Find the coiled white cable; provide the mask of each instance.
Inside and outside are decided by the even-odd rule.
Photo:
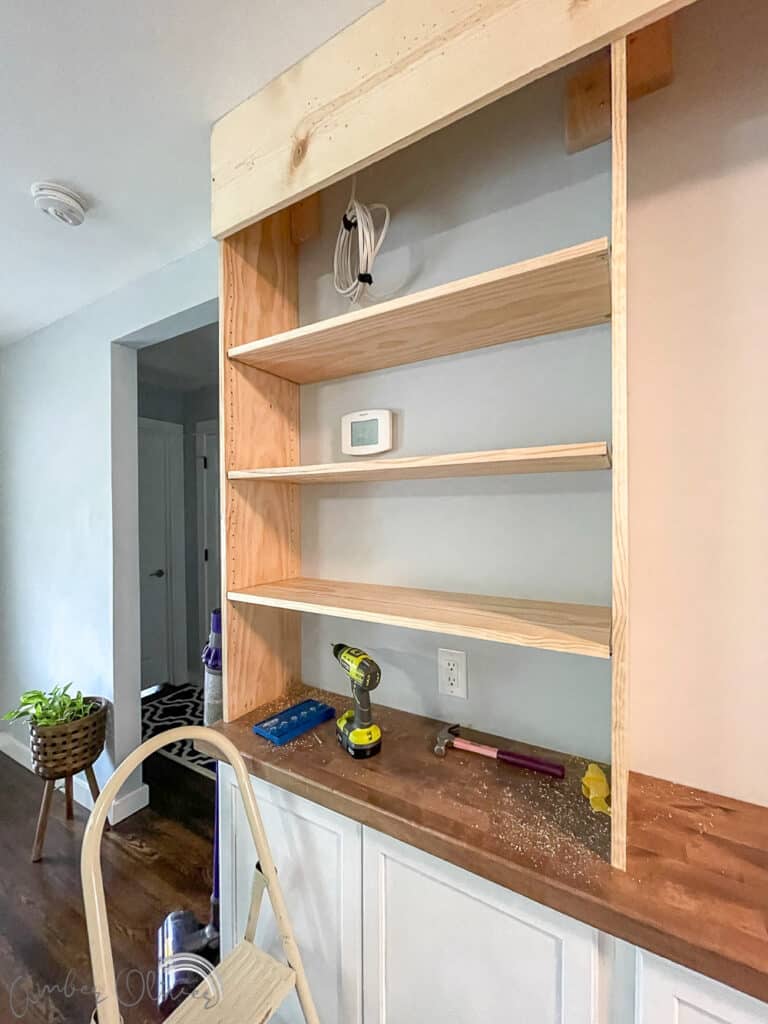
[[[368,206],[358,201],[355,195],[355,182],[353,181],[351,196],[343,217],[336,243],[333,263],[334,287],[339,294],[347,296],[352,303],[359,302],[372,282],[372,272],[375,260],[381,248],[390,223],[390,213],[387,205],[376,203]],[[383,211],[383,220],[377,236],[373,217],[376,211]]]

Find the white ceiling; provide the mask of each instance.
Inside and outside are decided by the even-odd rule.
[[[209,131],[214,121],[375,4],[375,0],[85,0],[3,0],[0,35],[0,344],[17,340],[149,272],[203,246],[209,238]],[[35,180],[54,180],[83,192],[94,205],[82,227],[67,228],[35,211],[28,189]]]

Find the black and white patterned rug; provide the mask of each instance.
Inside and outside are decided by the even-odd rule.
[[[170,729],[184,725],[203,725],[203,687],[195,684],[186,684],[176,687],[166,686],[158,693],[142,699],[142,739],[145,740]],[[211,778],[215,778],[215,762],[205,755],[194,749],[192,742],[184,740],[171,744],[160,751],[163,755]]]

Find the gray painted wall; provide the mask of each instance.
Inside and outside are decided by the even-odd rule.
[[[96,769],[101,779],[139,742],[139,666],[129,658],[136,639],[136,624],[117,589],[134,586],[123,574],[138,564],[130,536],[113,532],[113,502],[129,519],[136,511],[122,505],[132,457],[128,424],[136,420],[135,354],[120,347],[113,362],[113,341],[217,297],[217,246],[211,245],[0,351],[0,461],[2,465],[0,503],[0,618],[13,643],[6,645],[0,683],[0,710],[14,705],[23,690],[71,680],[84,691],[117,700],[118,708],[108,749]],[[118,405],[123,428],[112,438],[112,421]],[[11,735],[26,743],[24,728],[16,727]],[[190,327],[182,316],[175,333]],[[0,746],[7,725],[0,723]],[[165,335],[152,333],[147,339],[157,340]]]
[[[145,379],[140,372],[142,355],[141,350],[138,354],[138,361],[139,369],[137,387],[138,415],[141,418],[146,418],[175,423],[183,423],[185,415],[184,406],[184,393],[180,390],[175,390],[171,387],[154,383]]]
[[[600,604],[610,604],[610,477],[607,472],[304,488],[302,525],[304,574],[379,583]],[[563,150],[562,76],[558,75],[530,87],[357,176],[361,200],[388,202],[394,220],[374,273],[377,299],[399,295],[607,234],[610,227],[610,156],[607,144],[570,157]],[[396,455],[610,439],[610,331],[599,327],[302,388],[302,462],[341,460],[338,423],[343,412],[385,406],[397,413]],[[346,641],[368,649],[383,666],[383,681],[375,696],[379,702],[606,760],[610,750],[610,666],[606,661],[312,616],[303,617],[303,673],[306,680],[346,694],[348,684],[330,655],[330,642]],[[324,194],[322,239],[301,249],[301,319],[307,322],[347,310],[348,304],[333,291],[330,273],[333,244],[350,185],[342,184]],[[469,701],[437,696],[437,651],[440,646],[468,651]]]

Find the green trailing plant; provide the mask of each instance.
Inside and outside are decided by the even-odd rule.
[[[29,690],[22,695],[18,706],[4,715],[3,719],[8,721],[27,720],[37,726],[49,726],[61,724],[84,718],[98,708],[97,703],[83,696],[79,690],[74,696],[68,692],[72,684],[69,683],[63,686],[56,686],[48,693],[38,690]]]

